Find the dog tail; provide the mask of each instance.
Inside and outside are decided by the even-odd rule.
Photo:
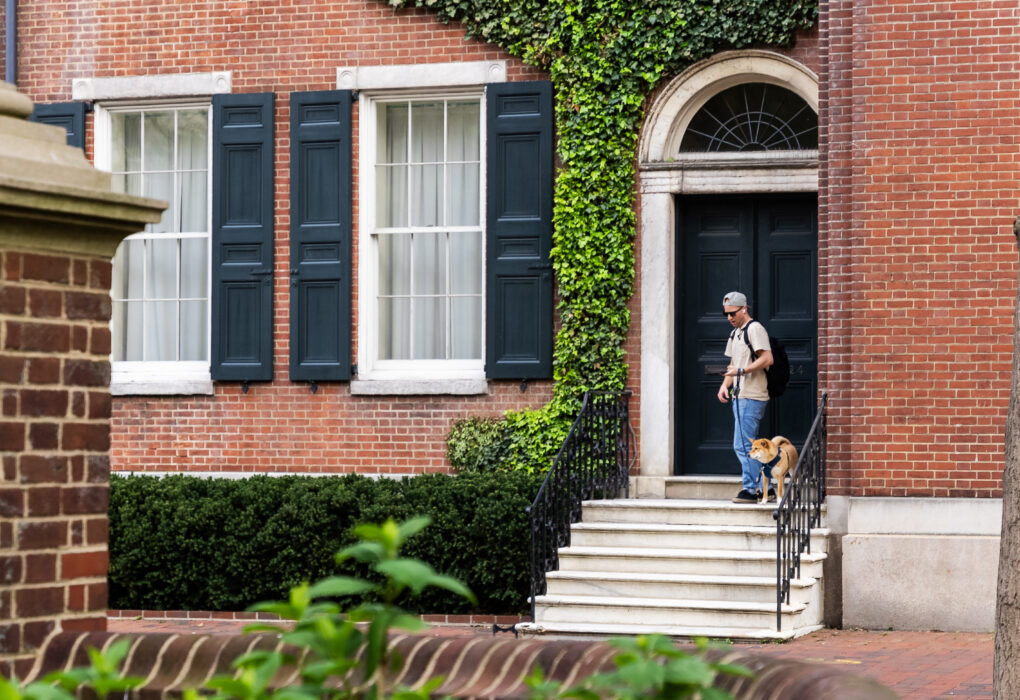
[[[799,459],[799,454],[797,449],[790,440],[782,436],[776,436],[772,439],[777,445],[791,453],[793,457],[791,465],[791,469],[796,464]]]

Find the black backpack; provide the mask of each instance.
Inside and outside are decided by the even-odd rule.
[[[767,381],[767,388],[770,398],[775,398],[780,396],[784,393],[790,378],[790,363],[783,343],[776,337],[769,335],[769,341],[773,358],[773,364],[765,370]],[[753,320],[748,323],[743,336],[751,354],[752,360],[754,357],[754,350],[748,338],[748,331],[751,323],[761,323]]]

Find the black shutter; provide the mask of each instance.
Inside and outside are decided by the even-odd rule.
[[[273,93],[214,95],[213,103],[212,348],[211,375],[216,380],[272,380],[273,262]]]
[[[86,104],[81,102],[36,104],[28,120],[63,127],[67,132],[67,144],[84,149],[85,139],[85,122]]]
[[[351,136],[351,113],[352,95],[350,91],[321,91],[290,94],[291,181],[290,280],[290,379],[295,380],[345,380],[351,377],[351,277],[352,273],[351,208],[352,175]]]
[[[487,268],[486,373],[489,378],[547,378],[552,376],[553,317],[553,283],[549,256],[552,239],[553,153],[553,111],[551,82],[541,81],[491,84],[487,88]]]

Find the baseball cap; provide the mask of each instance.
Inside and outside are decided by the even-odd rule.
[[[746,296],[742,293],[737,291],[733,291],[726,294],[723,299],[723,306],[734,306],[743,307],[748,305]]]

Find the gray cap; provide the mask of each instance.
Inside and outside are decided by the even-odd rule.
[[[737,291],[733,291],[726,294],[723,299],[723,306],[735,306],[742,307],[747,306],[747,297],[742,293]]]

